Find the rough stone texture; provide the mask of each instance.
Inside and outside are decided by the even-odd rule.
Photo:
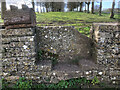
[[[26,72],[29,72],[31,67],[34,65],[35,59],[35,52],[36,54],[35,50],[34,35],[35,35],[34,33],[35,29],[33,28],[24,28],[22,29],[17,29],[1,30],[2,36],[2,48],[3,46],[2,53],[3,54],[2,57],[3,73],[3,75],[4,77],[8,76],[12,77],[13,76],[24,76]]]
[[[82,64],[80,65],[81,66],[67,63],[59,63],[53,67],[52,62],[51,60],[44,60],[40,61],[38,64],[35,63],[36,59],[35,55],[38,48],[38,47],[35,46],[37,45],[36,41],[43,42],[43,48],[44,46],[44,42],[39,38],[37,38],[37,34],[45,37],[42,39],[47,41],[45,38],[51,37],[50,36],[50,31],[49,33],[46,31],[52,30],[56,33],[51,34],[52,38],[56,35],[55,39],[59,37],[58,32],[62,32],[61,34],[63,38],[68,40],[72,40],[71,39],[74,31],[71,27],[63,27],[59,28],[60,27],[54,27],[56,28],[51,27],[45,28],[47,27],[32,28],[28,28],[16,29],[4,30],[6,29],[1,30],[2,38],[1,37],[2,43],[2,48],[3,46],[2,53],[3,53],[2,60],[2,66],[3,70],[2,77],[4,77],[8,82],[15,83],[19,78],[20,77],[24,77],[27,79],[31,79],[35,82],[40,83],[44,82],[47,83],[56,83],[60,81],[60,80],[64,80],[72,78],[85,77],[90,80],[94,78],[94,76],[98,76],[96,77],[101,81],[105,81],[111,83],[117,84],[119,85],[120,84],[120,80],[119,53],[119,41],[120,31],[119,29],[120,25],[116,24],[111,24],[107,23],[109,24],[94,24],[91,33],[91,38],[96,42],[97,58],[97,64],[90,60],[83,59],[82,58],[78,64]],[[63,45],[61,46],[66,47],[71,43],[67,44],[70,41],[65,41],[64,43],[68,45]],[[49,48],[49,52],[57,53],[57,51],[55,52]],[[50,44],[49,40],[47,46],[51,45],[51,42]],[[64,31],[66,31],[67,35],[64,35]],[[76,41],[78,41],[77,40],[74,35],[74,37]],[[115,56],[117,57],[111,57],[111,55]],[[69,35],[68,32],[72,32]],[[70,39],[67,37],[71,37]],[[66,36],[66,38],[64,37],[63,36]],[[46,33],[43,32],[45,31]],[[74,33],[75,36],[76,34]],[[79,42],[79,37],[78,40]],[[56,44],[55,42],[54,45]],[[67,28],[67,32],[66,29]]]
[[[92,28],[96,28],[92,30],[96,30],[94,32],[93,39],[95,40],[97,47],[98,48],[96,48],[98,52],[97,59],[99,64],[103,64],[109,66],[109,65],[115,67],[119,67],[120,53],[120,29],[119,31],[120,25],[116,24],[118,25],[114,24],[108,24],[102,23],[104,24],[94,24],[94,27]]]
[[[93,43],[91,39],[83,35],[76,30],[72,27],[41,27],[37,28],[37,34],[36,36],[38,41],[37,42],[38,52],[39,50],[43,50],[59,55],[58,58],[58,62],[72,63],[76,61],[82,59],[91,60],[95,61],[94,60],[93,56],[95,56],[94,52]]]
[[[53,69],[52,61],[50,60],[43,60],[38,63],[40,64],[37,64],[35,63],[36,59],[36,52],[38,49],[38,47],[36,47],[37,43],[36,42],[41,43],[39,42],[45,43],[36,35],[40,35],[40,30],[43,32],[42,30],[46,29],[46,27],[41,27],[37,28],[30,28],[12,29],[7,30],[5,29],[1,30],[2,36],[1,41],[2,39],[2,48],[3,46],[2,53],[2,58],[3,72],[2,76],[9,82],[16,83],[16,80],[18,80],[20,76],[21,77],[26,77],[27,79],[31,79],[38,83],[44,82],[49,83],[56,83],[60,80],[65,79],[63,80],[67,79],[79,77],[79,75],[82,75],[83,69],[79,69],[83,67],[81,67],[78,65],[70,65],[68,62],[66,66],[66,63],[61,69],[57,64]],[[55,32],[52,37],[54,37],[54,34],[58,34],[59,35],[56,31],[60,29],[61,35],[63,35],[60,39],[64,40],[65,38],[64,36],[66,36],[66,38],[69,41],[65,41],[64,44],[70,45],[69,44],[70,41],[73,37],[68,38],[69,36],[69,31],[70,33],[71,31],[70,36],[71,36],[75,29],[74,29],[71,27],[49,27],[48,30],[50,29],[51,31]],[[81,35],[81,39],[82,38],[88,39],[89,43],[90,42],[89,40],[91,40],[84,36],[79,33]],[[63,67],[66,67],[66,70],[62,70],[62,73],[61,70]],[[63,44],[62,42],[58,41],[59,45]],[[63,46],[66,50],[66,46],[62,45],[61,50]],[[85,59],[80,61],[84,61],[77,64],[81,63],[84,63]],[[86,43],[84,39],[83,39],[83,43],[80,44]],[[51,52],[56,53],[51,50],[48,52]],[[73,33],[74,38],[77,33],[76,33],[75,36]],[[46,41],[44,42],[48,45],[49,43],[47,44]],[[85,48],[87,52],[88,49]],[[66,32],[66,28],[67,30],[68,32]],[[64,31],[65,29],[65,33],[63,33]],[[55,45],[56,41],[53,45]],[[56,49],[59,48],[58,46]],[[56,38],[58,39],[57,36]],[[87,65],[89,66],[88,63]],[[84,69],[87,70],[89,69]],[[65,35],[66,33],[67,35]],[[63,39],[61,38],[63,37]],[[44,38],[43,40],[45,40]],[[54,39],[53,41],[55,41]],[[77,43],[79,44],[81,43]],[[88,46],[90,46],[89,44]],[[85,53],[87,53],[86,51]],[[89,62],[91,62],[90,60]],[[86,64],[82,64],[84,65]],[[82,42],[82,39],[81,40]],[[89,54],[88,55],[89,57]],[[61,65],[60,66],[61,68]],[[60,69],[57,69],[58,68]]]
[[[2,78],[2,39],[1,41],[2,37],[1,32],[0,33],[0,82],[1,80]],[[0,89],[2,89],[2,83],[1,81],[0,83]]]
[[[106,72],[105,70],[107,77],[108,75],[109,79],[114,81],[119,82],[120,78],[118,78],[120,75],[120,24],[118,23],[97,23],[93,24],[93,27],[91,32],[92,34],[92,36],[91,36],[96,43],[97,57],[97,63],[100,65],[104,65],[102,66],[106,67]],[[108,67],[108,71],[107,69]]]
[[[11,5],[10,6],[10,10],[6,10],[4,13],[4,25],[5,25],[7,29],[13,28],[26,27],[35,26],[36,24],[36,18],[34,10],[32,8],[28,8],[26,5],[22,5],[22,9],[18,9],[18,7]]]

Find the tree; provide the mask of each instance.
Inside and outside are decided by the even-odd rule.
[[[92,0],[92,4],[91,13],[94,14],[94,0]]]
[[[110,18],[114,18],[114,10],[115,4],[115,0],[113,0],[112,7],[110,15]]]
[[[102,0],[100,0],[100,4],[99,11],[99,16],[101,16],[102,8]]]
[[[59,12],[64,11],[64,6],[65,6],[64,2],[55,2],[54,4],[54,8],[56,12]]]
[[[95,5],[94,12],[98,12],[100,7],[100,5]]]
[[[41,2],[39,2],[39,5],[40,13],[42,13],[41,6]]]
[[[43,7],[46,9],[46,12],[52,11],[53,12],[59,12],[64,11],[64,6],[65,6],[64,2],[49,2],[45,1],[47,2],[41,2],[43,3],[42,6]]]
[[[32,4],[34,11],[35,9],[35,4],[34,0],[32,0]]]
[[[100,4],[99,11],[99,16],[101,16],[102,6],[102,0],[100,0]]]
[[[86,12],[86,2],[85,4],[85,14]]]
[[[40,2],[36,2],[37,10],[38,14],[39,12],[39,7],[38,9],[39,3]]]
[[[46,13],[47,12],[49,12],[50,4],[50,2],[45,2]]]
[[[80,2],[80,8],[79,12],[82,12],[83,2]]]
[[[76,9],[78,5],[79,7],[78,2],[68,2],[67,5],[67,9],[68,7],[69,11],[74,11],[75,7]]]
[[[84,2],[87,4],[87,13],[89,13],[89,10],[90,0],[88,2]]]
[[[1,18],[4,19],[4,14],[6,10],[6,0],[2,0],[1,5]]]

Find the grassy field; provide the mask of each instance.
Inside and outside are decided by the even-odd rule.
[[[117,14],[116,16],[115,14],[115,19],[110,19],[109,16],[111,15],[107,14],[102,14],[102,16],[100,16],[97,14],[89,14],[81,12],[50,12],[48,13],[40,13],[39,15],[39,13],[35,16],[37,16],[37,22],[38,22],[43,25],[44,24],[49,24],[60,25],[65,24],[63,25],[76,24],[76,22],[78,26],[80,22],[85,23],[101,22],[115,22],[119,20],[117,19],[120,19]]]
[[[96,13],[97,14],[90,14],[82,12],[51,12],[47,13],[36,13],[37,21],[38,25],[37,23],[37,26],[61,26],[59,25],[64,26],[74,26],[75,28],[76,29],[82,33],[83,34],[89,37],[89,33],[92,23],[97,22],[118,22],[118,19],[120,19],[120,17],[117,16],[119,15],[115,15],[115,19],[111,19],[109,18],[110,14],[102,14],[102,16],[100,16]]]
[[[78,26],[81,24],[79,23],[86,23],[101,22],[117,22],[120,17],[119,18],[117,14],[115,15],[115,19],[111,19],[109,18],[110,14],[102,14],[102,16],[100,16],[96,13],[97,14],[90,14],[82,12],[50,12],[48,13],[36,13],[37,21],[39,24],[44,25],[70,25],[70,24],[74,25],[74,24]],[[1,20],[1,13],[0,15],[0,22],[3,22],[3,20]]]
[[[111,19],[109,18],[110,14],[102,14],[102,16],[99,16],[98,13],[94,14],[90,14],[82,12],[50,12],[48,13],[36,13],[37,22],[37,26],[73,26],[79,31],[85,35],[87,35],[89,38],[89,31],[92,24],[92,23],[97,22],[118,22],[119,19],[120,21],[120,16],[119,18],[117,14],[115,15],[115,19]],[[1,23],[4,21],[0,19],[0,23]]]

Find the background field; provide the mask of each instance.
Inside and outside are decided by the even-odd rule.
[[[46,13],[36,13],[37,25],[38,26],[73,26],[79,31],[83,34],[89,37],[89,31],[91,27],[92,23],[98,22],[96,23],[103,22],[118,22],[120,19],[119,15],[117,14],[115,14],[115,19],[111,19],[109,18],[110,14],[104,13],[102,13],[102,16],[99,16],[98,13],[93,14],[81,12],[50,12]],[[1,18],[1,14],[0,16],[0,23],[3,23],[3,20]]]

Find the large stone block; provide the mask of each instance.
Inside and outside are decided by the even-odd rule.
[[[58,55],[58,62],[62,62],[73,63],[78,61],[82,59],[90,60],[94,60],[94,57],[92,56],[95,56],[94,50],[93,46],[94,44],[91,39],[83,35],[75,29],[72,27],[38,27],[37,30],[37,36],[36,34],[37,42],[38,53],[41,50],[47,51]]]
[[[11,5],[10,6],[10,10],[8,10],[4,11],[4,19],[3,17],[4,21],[4,25],[8,28],[7,29],[13,28],[26,27],[35,26],[36,24],[36,17],[35,13],[33,9],[28,7],[29,6],[23,5],[22,4],[22,9],[18,9],[18,7]],[[29,26],[26,25],[29,24]],[[20,25],[23,24],[25,25]]]

